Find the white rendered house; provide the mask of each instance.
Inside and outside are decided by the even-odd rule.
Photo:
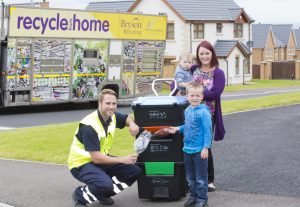
[[[166,62],[170,62],[170,60],[177,60],[179,55],[183,52],[188,51],[195,55],[197,46],[202,40],[207,40],[213,44],[217,44],[217,40],[229,40],[237,42],[245,48],[252,42],[251,27],[253,21],[242,8],[241,8],[232,0],[150,0],[129,0],[127,1],[114,0],[110,1],[90,2],[87,8],[89,10],[114,11],[139,13],[150,14],[163,14],[168,16],[167,36],[166,47],[164,54]],[[232,80],[230,84],[243,83],[251,79],[251,53],[244,56],[245,52],[239,54],[238,50],[232,50],[231,55],[238,58],[242,61],[241,66],[244,75],[243,78],[231,77],[231,73],[228,73],[228,79]],[[228,57],[228,70],[232,71],[236,69],[234,67],[237,58]],[[246,65],[244,60],[245,56],[248,60]],[[222,57],[219,62],[225,61]],[[221,69],[225,70],[220,64]]]

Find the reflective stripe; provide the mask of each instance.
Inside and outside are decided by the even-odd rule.
[[[118,186],[115,184],[113,184],[114,188],[113,190],[116,194],[120,192],[122,191],[120,190],[119,190]]]
[[[120,184],[123,188],[124,189],[128,187],[130,187],[125,183],[121,182],[114,176],[113,178],[112,176],[113,183],[118,184]]]
[[[73,145],[71,149],[72,150],[73,150],[79,154],[86,157],[90,157],[90,153],[80,148],[75,145]]]
[[[119,183],[122,185],[123,189],[128,188],[126,187],[130,187],[125,183]]]
[[[99,134],[100,137],[105,137],[106,136],[104,131],[100,131]]]
[[[87,194],[93,198],[93,201],[96,201],[97,199],[90,191],[87,185],[85,188],[87,192]]]
[[[89,203],[93,203],[92,202],[89,198],[89,197],[85,191],[84,192],[84,187],[82,187],[81,190],[82,190],[84,199]]]
[[[128,187],[128,185],[126,183],[120,182],[115,176],[113,177],[112,178],[114,188],[114,192],[117,193],[118,193]]]

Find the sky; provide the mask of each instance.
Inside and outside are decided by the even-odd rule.
[[[254,23],[260,23],[283,24],[294,24],[294,27],[297,28],[300,26],[300,14],[299,10],[300,6],[300,0],[236,0],[234,1],[247,12],[255,21]],[[87,6],[88,2],[96,1],[98,0],[46,0],[50,3],[50,7],[59,8],[79,9],[83,9]],[[31,0],[0,0],[5,2],[5,4],[18,3],[30,3]],[[34,2],[43,1],[41,0],[32,0]]]

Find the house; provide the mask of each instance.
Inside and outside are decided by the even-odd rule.
[[[299,65],[300,59],[300,29],[294,29],[294,33],[296,42],[296,51],[295,49],[296,57],[296,65],[295,78],[297,79],[298,76],[300,80],[300,63]]]
[[[213,45],[218,40],[231,40],[238,41],[242,44],[250,43],[252,39],[251,34],[251,25],[253,21],[249,15],[232,0],[187,0],[183,1],[179,0],[138,0],[134,1],[130,0],[126,1],[114,0],[116,1],[109,1],[90,2],[86,9],[88,10],[129,12],[151,14],[166,14],[168,17],[166,46],[164,57],[165,57],[165,66],[168,67],[169,62],[176,60],[182,51],[183,52],[189,51],[195,55],[197,46],[203,39],[210,41]],[[243,69],[247,75],[243,77],[248,81],[252,78],[251,70]],[[233,77],[227,77],[237,81],[232,81],[232,83],[242,83],[242,79],[236,79]],[[228,59],[230,65],[234,65],[233,59]],[[251,63],[251,56],[247,56],[249,64]],[[241,62],[240,68],[244,67]],[[245,56],[244,56],[239,59],[243,60]],[[238,56],[240,53],[232,55]],[[233,70],[233,68],[229,68],[229,70]],[[236,50],[233,50],[235,54]],[[231,74],[235,73],[227,73]]]
[[[224,70],[226,81],[226,85],[229,85],[239,83],[245,83],[246,79],[249,79],[250,71],[250,64],[249,60],[252,53],[251,52],[245,44],[237,40],[217,40],[214,45],[215,50],[219,61],[219,66]]]
[[[300,28],[298,29],[294,29],[294,33],[296,42],[296,49],[295,51],[296,55],[296,59],[299,60],[300,60]]]
[[[295,34],[291,24],[252,24],[253,36],[253,53],[252,57],[253,65],[253,78],[266,79],[284,79],[299,78],[299,75],[295,75],[299,73],[295,69],[296,53],[296,49],[297,43],[295,38]]]
[[[265,54],[264,56],[266,44],[270,30],[270,24],[253,24],[252,27],[253,40],[252,57],[252,64],[254,65],[258,65],[265,60]]]

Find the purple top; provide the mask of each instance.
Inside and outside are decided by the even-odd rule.
[[[212,87],[209,89],[204,91],[204,100],[210,102],[215,102],[214,119],[215,127],[214,136],[214,140],[216,141],[223,140],[225,134],[225,130],[222,117],[221,100],[221,95],[224,89],[225,85],[225,77],[224,73],[220,68],[216,68],[213,72],[212,77],[213,81],[212,83]],[[194,72],[198,69],[198,65],[193,65],[190,70],[192,74],[197,73],[195,74],[196,76],[198,72]]]

